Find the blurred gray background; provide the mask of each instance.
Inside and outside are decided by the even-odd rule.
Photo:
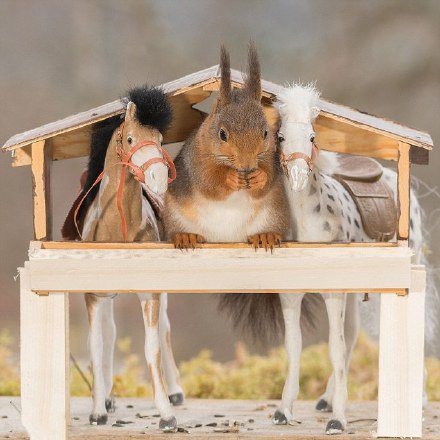
[[[250,38],[254,38],[259,50],[263,78],[278,83],[297,80],[316,81],[325,98],[344,104],[430,132],[437,144],[440,140],[440,25],[440,1],[436,0],[265,0],[124,0],[37,0],[0,0],[0,100],[3,104],[0,126],[1,144],[12,135],[116,99],[130,86],[144,83],[159,84],[218,63],[219,44],[224,43],[231,50],[233,68],[244,69],[246,60],[246,46]],[[17,342],[19,331],[19,290],[14,278],[17,267],[23,264],[32,234],[31,176],[29,167],[11,169],[8,155],[2,155],[0,166],[0,328],[9,328]],[[189,358],[205,347],[212,349],[217,359],[225,360],[233,357],[234,343],[238,339],[223,316],[218,316],[213,298],[199,295],[173,295],[169,306],[177,361]],[[77,191],[79,175],[86,160],[77,159],[54,163],[55,238],[59,238],[60,225]],[[141,351],[143,344],[143,328],[137,297],[127,296],[116,300],[118,334],[134,339],[134,348]],[[71,295],[72,353],[85,360],[87,343],[87,323],[83,298]],[[435,227],[439,199],[423,190],[422,202],[427,214],[427,225],[434,230],[426,246],[432,250],[431,262],[435,268],[439,265],[438,246],[440,232]],[[429,167],[413,166],[413,173],[431,187],[439,185],[440,154],[433,152]]]

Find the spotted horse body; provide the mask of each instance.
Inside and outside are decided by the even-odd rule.
[[[314,86],[293,85],[278,96],[279,109],[282,120],[279,135],[281,161],[285,172],[285,185],[289,200],[292,221],[290,239],[301,242],[362,242],[373,241],[365,232],[360,213],[355,202],[341,183],[332,176],[338,169],[339,163],[338,154],[317,150],[313,123],[319,112],[319,93]],[[350,358],[357,339],[360,327],[359,310],[359,294],[322,294],[327,311],[329,326],[329,353],[333,370],[325,391],[316,405],[316,410],[332,412],[326,428],[326,434],[337,434],[343,432],[346,426],[345,410],[347,397],[347,377]],[[294,295],[280,294],[281,302],[285,324],[285,344],[288,355],[289,369],[282,396],[282,402],[273,419],[275,424],[283,424],[293,420],[294,403],[297,398],[299,390],[299,363],[302,346],[302,339],[300,322],[302,294]],[[411,246],[415,252],[415,259],[420,260],[422,243],[421,212],[416,196],[411,191]],[[384,167],[382,176],[391,189],[395,199],[397,192],[397,174],[392,170]],[[315,324],[318,328],[325,319],[317,319]],[[315,327],[308,326],[304,331],[314,331]]]

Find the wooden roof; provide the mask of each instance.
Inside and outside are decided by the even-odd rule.
[[[385,159],[397,160],[398,154],[398,142],[411,144],[411,158],[413,163],[428,163],[428,151],[432,149],[433,143],[429,134],[396,123],[389,120],[373,116],[357,110],[321,99],[320,103],[321,111],[315,123],[318,144],[323,148],[333,151],[364,155]],[[2,151],[14,151],[14,166],[29,165],[31,160],[30,145],[38,140],[51,139],[53,155],[53,160],[58,160],[88,155],[90,131],[92,124],[110,117],[124,112],[124,106],[120,99],[112,102],[68,117],[13,136],[3,145]],[[185,140],[192,131],[199,126],[205,117],[205,113],[192,107],[209,97],[211,93],[218,90],[220,81],[220,69],[217,65],[161,85],[169,96],[174,110],[174,121],[164,140],[166,144]],[[269,119],[275,117],[272,107],[272,103],[283,87],[279,85],[262,80],[263,100]],[[232,82],[235,87],[242,87],[244,75],[239,71],[231,70]]]

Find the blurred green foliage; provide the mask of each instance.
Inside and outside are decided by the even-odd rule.
[[[200,398],[235,399],[280,399],[287,368],[287,357],[282,347],[271,350],[267,356],[249,354],[244,345],[238,344],[235,351],[235,359],[227,363],[221,363],[213,360],[210,350],[202,350],[197,356],[186,362],[182,362],[179,369],[181,374],[182,384],[187,397]],[[374,400],[377,396],[378,361],[378,347],[362,333],[351,361],[349,380],[349,398],[353,400]],[[120,372],[114,376],[113,394],[122,397],[152,397],[152,385],[146,380],[145,361],[140,355],[132,353],[130,338],[125,338],[118,341],[117,348],[123,354],[124,362]],[[323,392],[331,370],[326,343],[307,347],[303,352],[301,359],[300,390],[299,399],[317,399]],[[18,361],[12,357],[13,342],[8,330],[1,330],[0,335],[0,395],[19,395],[19,374]],[[429,358],[425,361],[428,372],[427,392],[429,400],[440,400],[440,359]],[[87,396],[91,394],[89,388],[76,369],[71,367],[71,396]],[[84,371],[90,383],[92,382],[90,370]]]

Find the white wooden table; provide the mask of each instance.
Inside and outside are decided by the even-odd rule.
[[[368,292],[381,294],[381,315],[379,373],[378,418],[377,435],[383,437],[420,437],[422,433],[422,401],[423,379],[425,270],[423,266],[412,266],[410,248],[396,244],[308,244],[288,243],[272,255],[261,250],[256,252],[243,244],[218,245],[214,244],[189,252],[181,252],[164,243],[122,244],[31,242],[29,259],[20,270],[21,296],[21,349],[22,421],[32,440],[66,439],[70,416],[68,382],[69,377],[68,296],[80,292],[188,292],[201,293],[224,292]]]

